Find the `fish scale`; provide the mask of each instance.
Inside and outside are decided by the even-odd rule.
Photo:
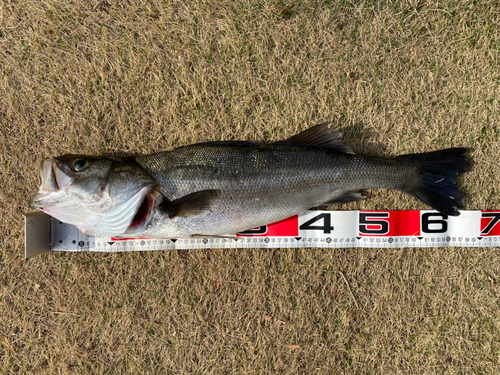
[[[222,146],[198,145],[185,147],[169,152],[135,158],[139,163],[160,185],[163,193],[170,201],[200,190],[221,190],[221,195],[209,211],[200,217],[178,218],[170,219],[159,211],[152,217],[155,223],[143,235],[151,237],[184,237],[192,235],[221,235],[277,221],[308,209],[312,206],[322,204],[353,190],[390,187],[401,188],[416,175],[416,170],[407,159],[372,158],[341,153],[333,150],[310,147],[265,145],[259,146]]]

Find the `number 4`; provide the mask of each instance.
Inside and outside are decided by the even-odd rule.
[[[334,228],[331,224],[331,217],[329,213],[323,213],[314,217],[301,225],[299,226],[300,230],[321,230],[324,232],[323,233],[327,234],[331,233],[334,229]],[[321,220],[323,220],[323,225],[318,225],[314,226],[311,224],[315,223]]]

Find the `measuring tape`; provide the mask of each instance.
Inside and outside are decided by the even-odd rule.
[[[25,214],[26,230],[26,258],[48,251],[86,251],[109,252],[191,249],[237,248],[295,248],[299,247],[350,248],[356,247],[379,248],[422,247],[446,247],[450,246],[469,247],[493,247],[500,246],[500,211],[462,211],[460,216],[454,217],[427,210],[414,210],[410,211],[309,211],[282,221],[243,232],[238,234],[219,237],[205,237],[182,239],[118,238],[85,234],[72,225],[61,222],[43,213]]]

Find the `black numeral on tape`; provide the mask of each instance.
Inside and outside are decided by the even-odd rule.
[[[372,234],[381,235],[389,233],[389,222],[385,220],[373,220],[378,219],[389,218],[389,212],[374,212],[372,213],[360,213],[359,220],[359,233],[368,235]],[[368,228],[369,225],[372,228]]]
[[[267,233],[267,225],[248,230],[239,233],[237,234],[248,235],[256,235],[263,234]]]
[[[437,213],[423,213],[421,219],[422,231],[425,233],[443,233],[447,232],[448,228],[448,224],[447,220],[449,215]]]
[[[485,212],[487,213],[482,213],[482,218],[492,218],[492,219],[488,224],[481,232],[481,234],[488,234],[495,226],[500,220],[500,212]]]
[[[321,230],[324,232],[323,233],[327,234],[331,233],[334,229],[334,228],[331,224],[331,217],[329,213],[324,213],[318,215],[299,226],[300,230]],[[323,225],[311,225],[321,220],[323,220]]]

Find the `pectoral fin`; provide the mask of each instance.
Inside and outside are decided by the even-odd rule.
[[[192,193],[171,201],[164,201],[158,207],[171,218],[176,217],[181,217],[185,218],[202,214],[210,210],[215,201],[220,194],[220,190],[205,190]]]

